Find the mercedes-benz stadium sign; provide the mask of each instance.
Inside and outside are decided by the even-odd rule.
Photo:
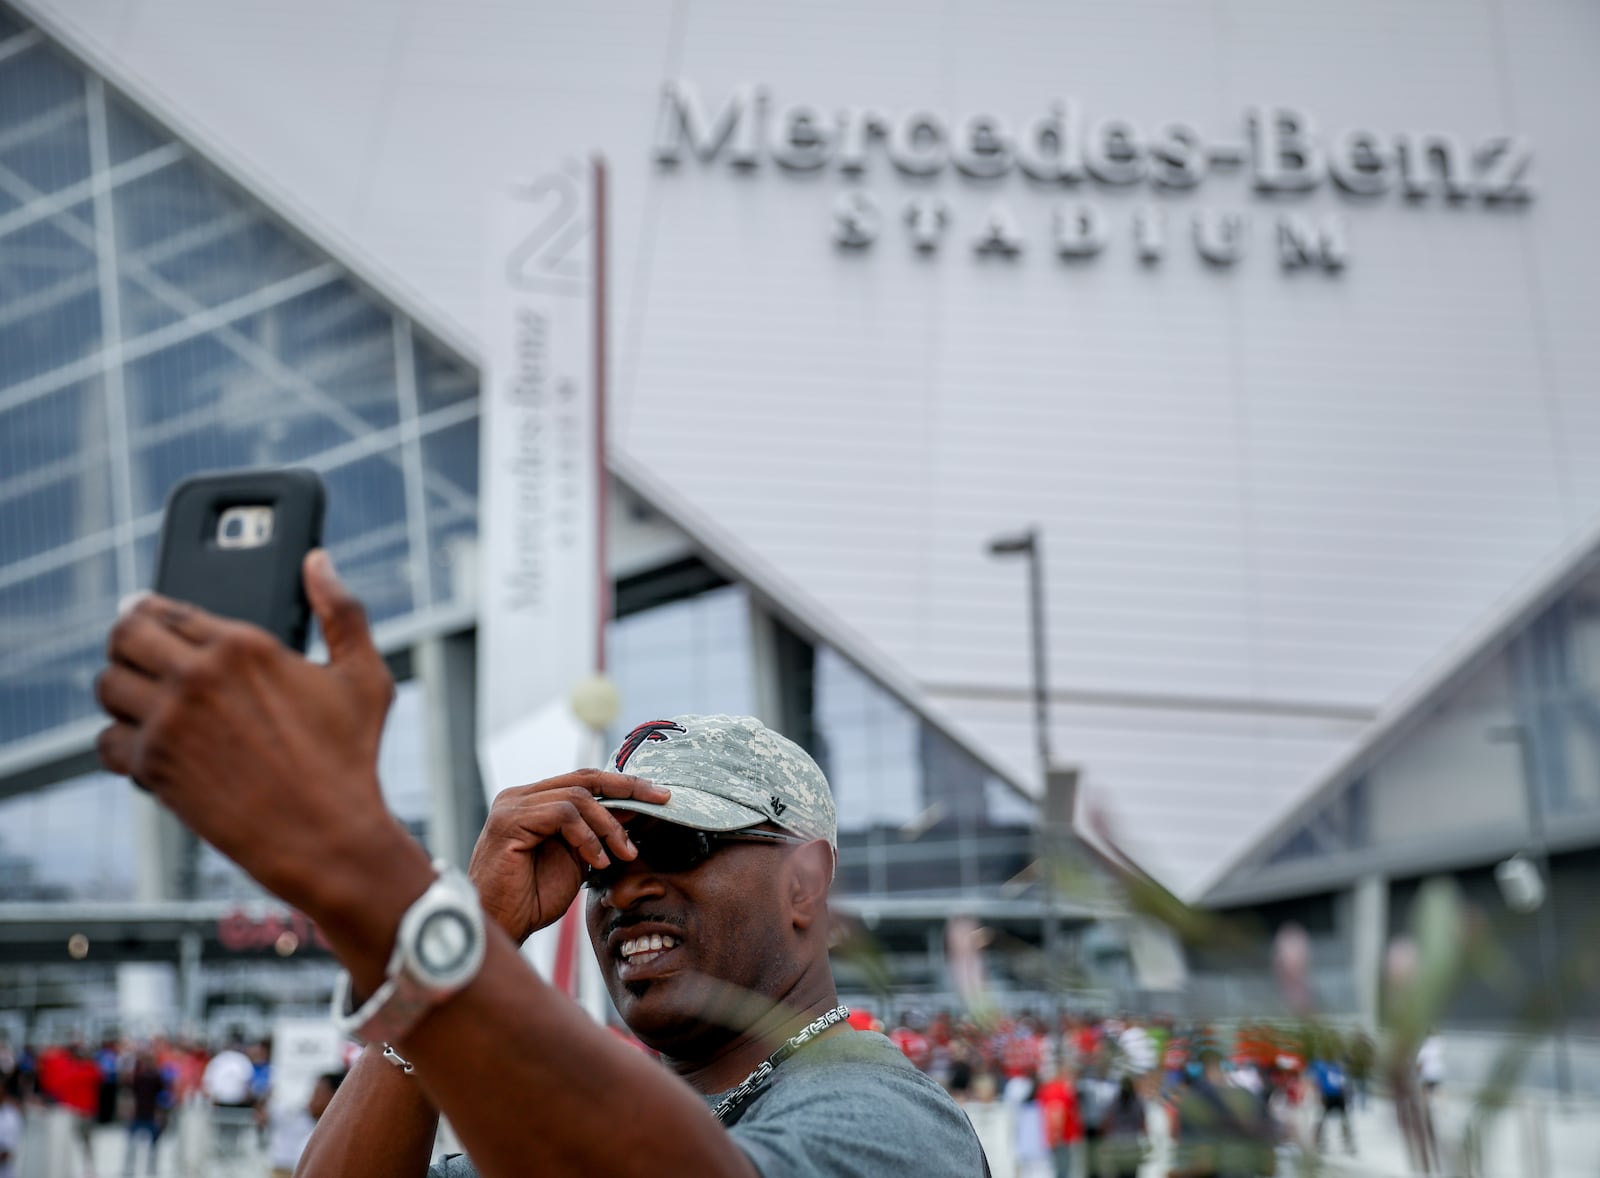
[[[927,255],[958,239],[951,206],[925,183],[950,172],[978,183],[1020,174],[1034,189],[1072,191],[1098,187],[1174,194],[1201,188],[1216,173],[1246,173],[1250,189],[1262,198],[1302,195],[1333,188],[1357,206],[1387,197],[1412,202],[1517,206],[1531,200],[1532,147],[1522,137],[1499,133],[1468,140],[1446,132],[1383,132],[1357,127],[1325,137],[1307,112],[1288,106],[1245,109],[1235,135],[1209,138],[1189,122],[1168,122],[1149,135],[1125,118],[1087,119],[1078,104],[1064,99],[1017,125],[987,112],[952,120],[925,108],[893,113],[865,106],[835,109],[804,103],[778,106],[765,86],[739,86],[717,107],[708,106],[693,83],[672,80],[663,87],[654,142],[654,160],[670,168],[689,158],[748,170],[770,165],[795,173],[833,169],[853,183],[836,194],[830,211],[833,239],[842,248],[865,251],[896,231],[907,247]],[[1348,230],[1342,214],[1273,211],[1270,233],[1277,260],[1285,269],[1341,270],[1348,258]],[[1043,247],[1067,262],[1094,258],[1111,247],[1117,235],[1103,202],[1079,198],[1054,201]],[[1252,229],[1247,212],[1205,209],[1191,211],[1186,232],[1197,255],[1214,266],[1230,266],[1245,256]],[[1011,198],[1000,195],[961,236],[975,255],[1016,258],[1031,246]],[[1134,255],[1147,264],[1161,261],[1175,235],[1166,204],[1150,198],[1126,211],[1126,233]],[[919,189],[889,196],[859,184],[877,169]]]

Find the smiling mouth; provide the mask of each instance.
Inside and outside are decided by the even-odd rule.
[[[623,941],[618,950],[618,954],[625,966],[643,966],[658,960],[681,943],[680,939],[671,935],[649,934]]]

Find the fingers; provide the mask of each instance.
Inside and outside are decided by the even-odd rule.
[[[329,666],[348,674],[355,685],[372,699],[386,705],[393,699],[394,683],[388,668],[373,641],[365,609],[337,577],[331,558],[325,549],[315,549],[306,556],[302,571],[308,599],[318,619],[329,653]]]
[[[584,786],[572,785],[548,788],[552,782],[505,791],[495,800],[486,828],[518,850],[528,850],[557,833],[586,861],[600,868],[608,864],[607,849],[626,861],[635,858],[638,852],[617,814],[602,806],[593,794]]]
[[[155,678],[171,678],[182,674],[192,663],[198,648],[214,642],[230,624],[195,607],[153,594],[145,594],[133,601],[112,628],[107,645],[107,658],[110,663],[124,663]]]
[[[100,762],[109,772],[123,776],[132,776],[137,749],[137,728],[128,722],[119,720],[101,731],[97,736],[96,749]]]
[[[133,612],[152,616],[167,628],[193,645],[204,646],[218,641],[238,627],[240,623],[212,614],[192,604],[154,594],[147,594],[138,600]]]
[[[631,799],[654,804],[663,804],[670,799],[671,790],[641,777],[592,769],[584,769],[540,783],[530,788],[575,784],[580,785],[596,796],[614,799]]]
[[[559,822],[559,832],[563,840],[586,862],[597,868],[608,866],[610,861],[602,837],[596,831],[593,814],[586,811],[581,802],[560,802],[552,805]]]
[[[355,661],[382,660],[373,644],[365,610],[339,579],[326,549],[314,549],[305,559],[302,572],[308,599],[321,627],[328,649],[331,663]]]
[[[99,704],[113,719],[138,724],[150,713],[162,697],[161,687],[155,679],[120,663],[114,663],[98,676],[95,685],[95,696]]]

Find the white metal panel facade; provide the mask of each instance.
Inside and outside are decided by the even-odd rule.
[[[1187,892],[1282,809],[1383,704],[1600,508],[1600,412],[1593,313],[1600,304],[1600,239],[1590,231],[1600,162],[1586,140],[1600,97],[1600,9],[1581,0],[1337,2],[1119,0],[994,4],[684,2],[582,5],[376,0],[275,4],[269,11],[193,0],[57,0],[38,11],[193,134],[470,340],[477,329],[482,216],[491,187],[571,148],[602,150],[614,172],[617,433],[625,451],[896,664],[950,723],[1031,779],[1023,570],[984,555],[991,535],[1036,521],[1048,559],[1051,677],[1065,699],[1053,740],[1152,871]],[[1189,123],[1209,142],[1246,141],[1245,110],[1287,104],[1311,113],[1325,144],[1337,130],[1526,137],[1534,149],[1531,204],[1346,196],[1325,182],[1308,195],[1272,198],[1251,192],[1251,167],[1216,168],[1190,191],[1098,182],[1051,190],[1022,177],[906,179],[875,143],[862,176],[688,159],[668,170],[650,161],[663,81],[692,82],[713,114],[742,83],[766,86],[772,106],[862,107],[1001,116],[1015,129],[1071,97],[1088,123],[1124,118],[1148,135],[1172,120]],[[1284,214],[1342,217],[1350,256],[1342,272],[1284,272],[1274,236]],[[1052,212],[1064,200],[1092,203],[1111,229],[1101,256],[1066,263],[1052,255]],[[1198,210],[1247,215],[1244,256],[1226,268],[1201,261],[1189,222]],[[880,239],[863,250],[834,245],[832,209],[844,191],[865,192],[884,213]],[[936,252],[912,249],[903,210],[913,195],[943,200],[948,223]],[[971,243],[997,200],[1017,220],[1020,254],[976,256]],[[1166,255],[1141,264],[1132,225],[1147,205],[1166,217]]]

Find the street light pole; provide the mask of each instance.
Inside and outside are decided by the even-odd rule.
[[[1042,549],[1038,528],[1030,528],[1025,532],[1012,536],[996,538],[989,543],[990,554],[998,556],[1023,554],[1027,557],[1029,568],[1030,626],[1032,668],[1032,692],[1034,702],[1037,752],[1042,782],[1047,782],[1053,765],[1049,732],[1047,665]]]
[[[1044,914],[1042,937],[1046,971],[1046,984],[1054,987],[1049,973],[1059,957],[1060,932],[1055,903],[1056,881],[1056,859],[1060,852],[1061,832],[1055,829],[1048,801],[1053,764],[1050,742],[1042,546],[1038,528],[1032,526],[1024,532],[991,540],[988,547],[992,556],[1026,555],[1029,567],[1030,629],[1032,667],[1032,689],[1043,814],[1041,861]]]

